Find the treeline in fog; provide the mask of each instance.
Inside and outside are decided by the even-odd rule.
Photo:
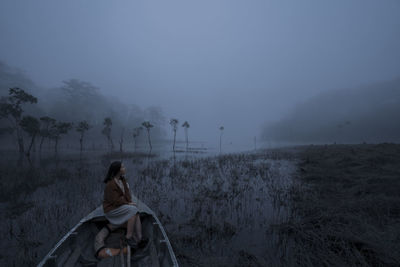
[[[400,142],[400,125],[398,120],[400,112],[400,78],[390,81],[377,83],[357,88],[349,89],[335,90],[318,95],[299,105],[295,108],[285,117],[281,120],[271,124],[266,125],[263,129],[262,136],[264,140],[291,143],[359,143]]]
[[[28,155],[31,151],[44,150],[88,150],[121,151],[143,149],[147,151],[152,143],[162,142],[166,133],[165,128],[167,121],[160,107],[150,107],[143,109],[135,104],[124,104],[115,97],[102,95],[99,88],[88,82],[75,79],[63,81],[61,86],[56,88],[43,88],[37,85],[21,71],[11,67],[0,61],[0,94],[1,98],[0,129],[0,142],[3,149],[15,150]]]

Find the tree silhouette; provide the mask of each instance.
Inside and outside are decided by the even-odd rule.
[[[80,153],[82,153],[83,149],[83,140],[85,132],[89,130],[91,127],[87,121],[85,120],[80,122],[79,123],[76,128],[76,130],[79,134],[80,132],[80,140],[79,138],[80,146]]]
[[[20,123],[21,127],[24,131],[28,133],[31,138],[31,141],[28,149],[26,153],[27,158],[28,157],[30,156],[30,152],[34,143],[35,138],[40,131],[40,123],[38,119],[32,116],[28,115],[23,117]]]
[[[102,135],[103,133],[106,137],[109,145],[111,149],[111,152],[114,148],[114,145],[111,137],[111,133],[112,121],[110,117],[106,117],[103,123],[104,127],[102,131]]]
[[[221,131],[220,134],[220,154],[222,151],[222,137],[224,129],[224,127],[222,126],[218,129]]]
[[[143,129],[143,127],[137,127],[133,129],[133,133],[134,145],[134,150],[136,153],[137,145],[137,139],[140,135],[140,134]]]
[[[148,137],[148,140],[150,148],[150,154],[152,150],[152,146],[150,136],[150,130],[153,126],[154,127],[149,121],[144,121],[142,124],[143,127],[146,128]]]
[[[53,118],[46,116],[42,117],[40,119],[41,128],[39,133],[41,137],[41,139],[39,147],[39,153],[41,153],[43,143],[45,138],[50,138],[50,129],[56,122],[57,121]]]
[[[55,153],[59,152],[58,151],[58,141],[60,140],[61,136],[67,134],[70,129],[72,129],[73,124],[72,123],[64,122],[58,122],[51,126],[50,133],[51,138],[55,140]]]
[[[178,119],[173,118],[170,120],[170,124],[172,127],[172,129],[174,133],[173,149],[173,152],[175,152],[175,150],[176,137],[176,133],[178,126]]]
[[[188,122],[186,120],[182,125],[183,128],[184,126],[185,131],[186,147],[186,151],[188,151],[188,129],[190,126]]]
[[[125,128],[122,128],[121,131],[120,140],[119,138],[120,151],[122,154],[123,150],[123,146],[124,136],[124,132]]]
[[[0,117],[8,119],[11,124],[11,128],[15,131],[19,148],[19,152],[22,153],[24,152],[24,146],[22,129],[20,124],[23,111],[22,105],[26,103],[37,103],[37,98],[27,93],[22,89],[15,87],[9,89],[9,97],[3,97],[0,106]]]

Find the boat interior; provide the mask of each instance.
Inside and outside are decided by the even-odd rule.
[[[107,236],[104,240],[104,246],[107,251],[107,256],[102,258],[97,256],[104,255],[105,250],[100,253],[96,254],[95,243],[96,235],[106,226],[107,222],[104,216],[96,217],[81,224],[70,232],[47,259],[44,266],[117,266],[130,266],[134,267],[155,266],[174,266],[175,255],[171,256],[171,252],[168,247],[166,237],[163,233],[158,221],[152,215],[145,213],[140,213],[142,225],[142,235],[150,240],[144,248],[130,251],[130,264],[127,262],[129,258],[126,247],[124,250],[121,240],[125,233],[126,229],[120,228],[111,231],[111,233],[107,232]]]

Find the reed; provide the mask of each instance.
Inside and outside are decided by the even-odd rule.
[[[286,223],[277,226],[280,238],[281,249],[288,252],[282,256],[282,265],[287,266],[400,266],[400,194],[400,178],[399,174],[400,160],[400,146],[392,144],[382,144],[380,145],[347,145],[317,146],[303,147],[298,155],[302,159],[299,168],[299,186],[290,190],[290,198],[291,214]]]

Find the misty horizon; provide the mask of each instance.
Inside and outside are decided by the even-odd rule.
[[[321,3],[313,1],[284,3],[255,1],[250,4],[239,1],[188,3],[183,1],[163,2],[135,2],[110,3],[105,1],[56,3],[49,1],[23,2],[3,1],[0,5],[0,32],[3,40],[0,45],[0,60],[12,67],[20,68],[38,87],[50,89],[61,87],[64,80],[79,79],[98,87],[103,95],[117,97],[123,104],[134,104],[142,108],[157,106],[163,110],[167,122],[171,118],[177,118],[180,122],[189,121],[191,140],[217,145],[219,138],[219,126],[225,126],[224,142],[252,149],[254,137],[261,139],[264,126],[284,119],[299,103],[303,103],[316,96],[332,90],[357,88],[383,81],[390,81],[400,77],[400,21],[399,17],[400,5],[397,1],[387,1],[383,4],[377,1],[337,1],[333,3]],[[179,140],[184,140],[183,128],[176,133]],[[172,131],[166,122],[165,129],[168,136],[172,137]]]

